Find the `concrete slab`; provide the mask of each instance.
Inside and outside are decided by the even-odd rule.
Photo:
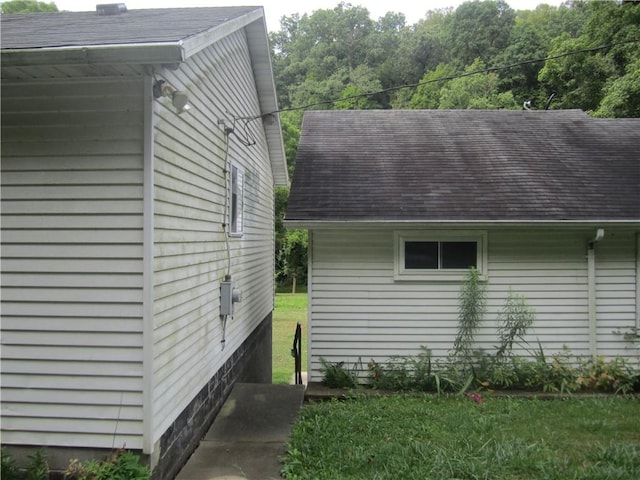
[[[285,445],[290,436],[291,430],[297,419],[304,399],[304,385],[242,384],[236,384],[215,420],[211,428],[176,480],[232,480],[239,479],[272,480],[281,478],[282,458],[285,452]]]

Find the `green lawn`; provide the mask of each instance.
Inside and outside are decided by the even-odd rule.
[[[303,349],[302,360],[302,371],[306,371],[307,357],[307,293],[292,294],[288,293],[276,293],[275,309],[273,315],[273,374],[272,379],[273,383],[290,383],[293,377],[295,364],[291,352],[297,322],[302,323],[302,345]]]
[[[301,413],[301,419],[294,428],[283,472],[287,479],[439,479],[544,480],[590,479],[629,480],[640,478],[640,404],[638,399],[616,398],[553,400],[534,400],[485,397],[481,404],[467,397],[407,396],[396,395],[388,397],[359,397],[348,400],[306,404]]]

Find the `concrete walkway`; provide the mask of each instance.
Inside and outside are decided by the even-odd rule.
[[[296,421],[304,398],[305,385],[251,384],[241,383],[235,385],[231,393],[216,418],[211,428],[178,476],[175,480],[234,480],[238,479],[261,480],[279,479],[286,443],[289,439],[292,427]]]

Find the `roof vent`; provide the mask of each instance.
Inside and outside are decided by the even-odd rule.
[[[105,16],[118,15],[122,13],[127,13],[127,6],[123,3],[117,3],[115,4],[100,4],[96,5],[96,11],[97,15],[101,16]]]

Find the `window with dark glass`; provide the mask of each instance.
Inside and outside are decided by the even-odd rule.
[[[405,244],[405,269],[438,269],[438,242],[418,241],[407,241]]]
[[[473,241],[405,241],[404,246],[404,251],[405,269],[412,270],[464,269],[473,268],[477,267],[477,242]]]

